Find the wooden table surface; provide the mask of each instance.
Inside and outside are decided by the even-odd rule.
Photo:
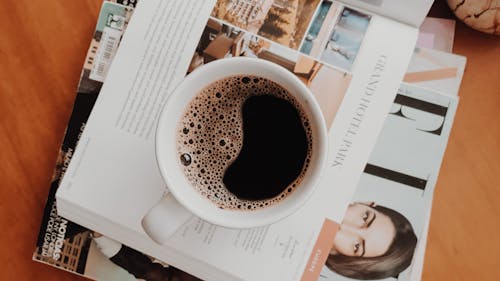
[[[4,269],[0,271],[0,280],[85,280],[80,277],[31,261],[52,173],[67,121],[70,114],[83,61],[92,36],[101,0],[56,1],[1,0],[0,5],[0,157],[1,200],[0,205],[0,262]],[[496,241],[500,235],[500,180],[495,177],[500,175],[500,36],[483,35],[457,22],[454,52],[468,57],[468,63],[460,93],[461,99],[436,190],[423,276],[423,280],[500,280],[500,243]],[[430,15],[441,17],[453,17],[443,0],[437,0]]]

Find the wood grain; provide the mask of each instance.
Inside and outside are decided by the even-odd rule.
[[[1,158],[0,175],[1,180],[0,199],[0,225],[3,229],[0,233],[0,262],[5,270],[0,271],[0,280],[87,280],[39,263],[31,261],[52,174],[58,151],[73,104],[77,84],[85,55],[92,36],[101,1],[30,1],[2,0],[0,4],[0,136]]]
[[[500,280],[500,245],[496,240],[500,232],[500,182],[498,176],[500,176],[500,36],[488,35],[469,28],[461,22],[457,22],[454,52],[467,57],[467,66],[459,94],[461,98],[456,117],[435,192],[435,199],[431,217],[429,238],[424,266],[423,281],[435,280]],[[431,14],[435,16],[453,17],[444,1],[436,1]]]
[[[101,0],[57,1],[1,0],[0,5],[0,140],[1,178],[0,225],[3,229],[0,233],[0,263],[4,268],[0,273],[0,280],[84,280],[86,279],[31,261],[42,214],[57,153],[70,114],[83,61],[92,36]],[[480,33],[458,23],[454,52],[468,57],[468,64],[460,92],[461,100],[437,187],[424,269],[423,280],[498,280],[500,273],[500,245],[496,240],[500,231],[500,181],[496,178],[500,172],[500,38]],[[443,0],[437,0],[430,15],[452,17]]]

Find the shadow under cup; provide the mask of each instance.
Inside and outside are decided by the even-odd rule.
[[[156,138],[156,155],[160,170],[167,187],[178,203],[195,215],[208,222],[225,227],[236,228],[246,228],[262,226],[275,222],[291,214],[301,207],[311,195],[315,188],[325,165],[327,154],[327,129],[319,106],[308,88],[293,74],[280,66],[264,60],[258,59],[238,57],[218,60],[205,65],[197,69],[188,76],[171,95],[168,99],[159,120]],[[240,75],[259,76],[281,85],[300,105],[302,110],[310,123],[312,147],[309,165],[302,180],[293,192],[277,203],[264,208],[251,211],[238,211],[230,209],[222,209],[209,199],[203,196],[192,184],[186,176],[179,160],[177,145],[177,134],[179,122],[191,101],[206,87],[216,81],[232,76]]]

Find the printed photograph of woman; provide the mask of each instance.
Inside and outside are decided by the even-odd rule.
[[[404,215],[392,209],[377,205],[373,202],[364,203],[356,202],[349,205],[344,218],[336,235],[326,265],[329,269],[339,274],[350,278],[364,280],[373,280],[396,277],[403,271],[410,266],[417,243],[417,238],[410,222]]]

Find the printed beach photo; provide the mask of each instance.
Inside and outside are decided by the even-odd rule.
[[[316,14],[301,46],[300,51],[324,62],[346,70],[350,70],[355,60],[370,22],[371,16],[352,9],[342,6],[331,1],[323,1]]]
[[[345,72],[332,68],[298,52],[255,35],[225,24],[214,19],[210,19],[207,24],[199,42],[195,53],[193,56],[188,72],[190,72],[202,65],[218,59],[241,56],[265,59],[266,60],[276,63],[292,72],[306,85],[307,85],[318,101],[325,117],[328,127],[332,124],[337,111],[348,88],[352,77],[350,73]]]
[[[247,31],[269,39],[275,42],[289,47],[293,49],[298,49],[320,0],[218,0],[212,12],[212,16]]]

